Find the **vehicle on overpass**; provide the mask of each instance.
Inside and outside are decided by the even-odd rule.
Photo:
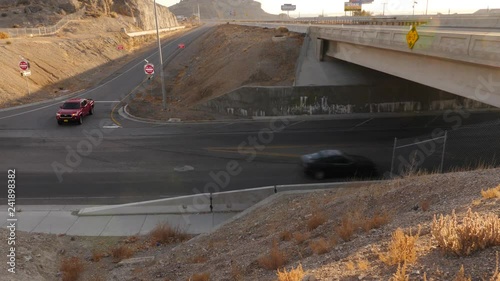
[[[324,150],[318,152],[301,156],[301,160],[304,171],[306,174],[320,180],[329,177],[360,177],[364,178],[376,176],[377,174],[377,170],[375,164],[368,158],[361,156],[346,154],[338,150]]]
[[[56,114],[56,119],[59,125],[66,123],[71,123],[75,122],[81,125],[83,122],[83,117],[88,115],[92,115],[94,111],[94,102],[92,99],[78,98],[72,98],[74,99],[67,100],[60,108]]]

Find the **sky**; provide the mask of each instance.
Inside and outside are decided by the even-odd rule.
[[[363,9],[373,12],[376,14],[382,14],[384,7],[383,3],[387,3],[385,6],[385,15],[396,14],[412,14],[413,10],[413,2],[416,1],[415,8],[415,14],[425,14],[426,8],[429,14],[435,14],[439,12],[444,14],[453,13],[470,13],[479,9],[494,8],[500,8],[500,0],[406,0],[374,0],[373,4],[367,4],[363,5]],[[281,13],[281,4],[292,4],[297,6],[296,12],[289,12],[291,16],[306,16],[316,16],[321,14],[333,16],[344,14],[344,3],[349,0],[260,0],[263,9],[268,13],[277,14]],[[157,3],[168,6],[181,2],[178,0],[157,0]]]

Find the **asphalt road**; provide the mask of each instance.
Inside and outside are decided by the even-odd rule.
[[[230,121],[224,122],[156,125],[130,121],[112,113],[118,102],[123,98],[144,79],[143,67],[144,63],[142,58],[132,62],[97,86],[78,95],[96,100],[95,115],[85,118],[82,126],[57,126],[55,114],[61,102],[48,102],[15,109],[0,111],[0,141],[1,169],[7,178],[7,169],[16,169],[17,198],[19,204],[111,204],[197,193],[233,190],[272,185],[317,182],[304,176],[298,162],[300,155],[330,148],[337,148],[349,153],[363,155],[373,159],[382,173],[390,170],[393,144],[395,136],[405,142],[430,138],[433,130],[438,129],[454,131],[455,144],[446,149],[447,167],[462,164],[462,151],[482,147],[491,147],[493,140],[498,140],[499,135],[497,122],[500,117],[498,112],[475,113],[465,118],[456,112],[446,116],[442,114],[403,116],[396,118],[366,116],[346,117],[331,120],[281,119],[254,121]],[[165,43],[163,50],[165,59],[176,55],[178,43],[191,43],[210,27],[203,27],[173,41]],[[475,131],[471,140],[467,129],[486,122],[495,122],[488,129]],[[155,53],[147,59],[157,65]],[[122,127],[116,126],[112,119],[116,120]],[[0,198],[7,198],[6,192]],[[468,137],[468,141],[459,141]],[[330,179],[336,181],[346,179]]]

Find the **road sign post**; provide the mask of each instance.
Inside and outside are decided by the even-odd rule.
[[[144,66],[144,70],[145,74],[149,75],[153,75],[155,72],[154,65],[149,63],[148,63]]]
[[[24,76],[27,84],[28,93],[29,95],[31,94],[30,92],[28,76],[32,75],[31,74],[29,61],[23,59],[18,63],[19,67],[21,70],[21,75]]]

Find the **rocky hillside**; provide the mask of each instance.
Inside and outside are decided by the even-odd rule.
[[[251,0],[181,0],[179,3],[169,7],[174,14],[189,17],[198,12],[198,6],[199,4],[201,17],[203,19],[265,19],[276,18],[279,16],[266,13],[261,7],[261,3]]]
[[[143,30],[150,30],[155,28],[153,8],[153,4],[151,0],[16,0],[0,0],[0,28],[49,26],[61,19],[64,15],[73,13],[82,8],[86,9],[88,15],[95,17],[106,16],[110,16],[114,17],[123,16],[132,18],[137,27]],[[178,25],[175,15],[166,7],[158,5],[159,23],[162,28]]]

